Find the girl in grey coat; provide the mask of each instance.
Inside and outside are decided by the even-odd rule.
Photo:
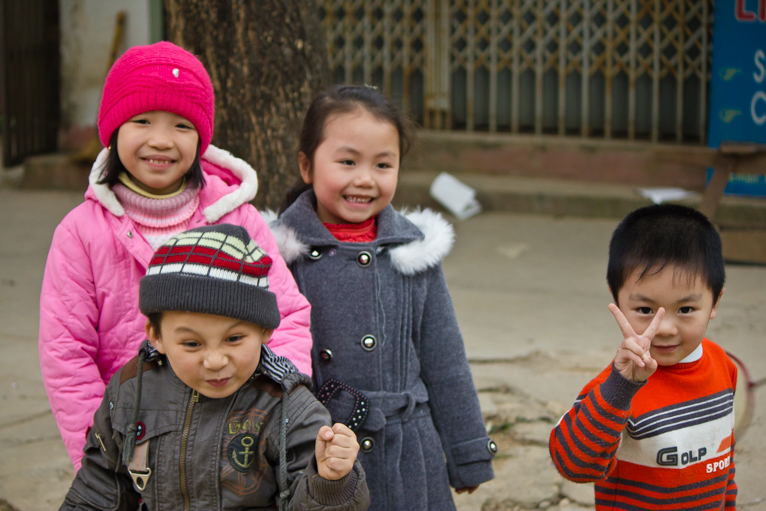
[[[304,119],[299,157],[303,188],[289,193],[279,219],[273,224],[274,235],[300,289],[312,305],[314,391],[330,411],[333,421],[343,422],[355,431],[361,447],[359,458],[366,472],[371,496],[371,510],[455,510],[449,486],[471,493],[478,485],[493,478],[491,461],[497,449],[486,433],[454,309],[441,268],[441,259],[450,251],[454,237],[451,226],[437,214],[429,210],[400,214],[389,205],[395,190],[400,162],[409,145],[407,126],[393,106],[372,87],[338,86],[316,98]]]

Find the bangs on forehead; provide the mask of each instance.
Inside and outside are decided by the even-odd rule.
[[[638,276],[637,280],[640,281],[645,277],[651,277],[657,275],[666,269],[672,269],[673,273],[672,281],[675,286],[679,282],[683,282],[689,286],[693,286],[698,277],[700,278],[706,286],[711,287],[704,269],[704,265],[702,261],[687,261],[679,263],[669,260],[664,261],[643,261],[625,270],[626,278],[629,278],[638,271]]]

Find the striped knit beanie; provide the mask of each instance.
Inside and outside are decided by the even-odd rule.
[[[151,111],[165,111],[177,114],[189,120],[198,131],[200,139],[200,154],[204,154],[213,136],[214,120],[214,91],[210,78],[203,65],[193,54],[172,43],[163,41],[148,46],[136,46],[129,49],[115,62],[108,74],[105,82],[98,115],[99,136],[103,146],[108,146],[115,130],[134,116]]]
[[[269,291],[268,273],[273,261],[250,237],[244,227],[227,224],[219,224],[197,228],[183,232],[171,238],[155,252],[145,276],[140,280],[139,309],[145,315],[166,311],[184,311],[217,315],[243,320],[270,329],[276,328],[281,321],[275,294]]]

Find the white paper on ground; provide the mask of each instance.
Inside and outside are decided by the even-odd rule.
[[[430,195],[438,202],[452,213],[456,217],[462,221],[481,212],[482,208],[481,204],[475,199],[476,190],[467,185],[448,173],[442,172],[434,180],[430,188]]]
[[[686,198],[694,196],[695,192],[690,191],[675,187],[656,187],[652,188],[640,188],[636,190],[644,197],[650,199],[653,203],[658,204],[668,201],[680,200]]]

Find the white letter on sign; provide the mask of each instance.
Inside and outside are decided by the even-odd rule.
[[[751,104],[751,114],[754,121],[756,125],[763,125],[766,121],[766,92],[762,91],[757,91],[754,95]],[[762,115],[758,116],[756,112],[756,105],[759,99],[764,102],[764,112]]]
[[[758,73],[754,72],[753,76],[756,83],[762,83],[766,75],[766,70],[764,67],[764,60],[766,59],[766,55],[762,49],[758,49],[755,54],[754,58],[755,66],[759,69]]]

